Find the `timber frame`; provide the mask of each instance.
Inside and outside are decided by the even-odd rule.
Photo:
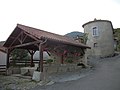
[[[8,69],[10,65],[9,62],[9,56],[12,50],[16,49],[16,48],[20,49],[24,49],[28,50],[29,54],[30,52],[31,58],[31,68],[33,65],[33,56],[36,51],[39,51],[40,56],[39,67],[40,72],[43,72],[43,51],[47,51],[47,49],[51,46],[55,46],[57,48],[61,48],[66,46],[69,45],[81,48],[84,52],[84,49],[89,48],[91,48],[87,46],[80,43],[78,43],[73,40],[72,39],[65,36],[59,35],[52,33],[48,32],[38,29],[37,29],[23,25],[19,24],[17,24],[16,28],[14,30],[8,38],[3,46],[6,47],[7,57],[7,62],[6,64]],[[63,54],[61,57],[61,63],[63,63]]]

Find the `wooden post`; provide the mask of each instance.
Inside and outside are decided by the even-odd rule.
[[[30,65],[32,67],[34,67],[33,58],[33,56],[36,51],[30,50],[27,51],[29,52],[31,56],[31,60]]]
[[[40,72],[43,72],[43,48],[41,43],[39,46],[39,55],[40,59],[39,64],[39,68]]]
[[[63,64],[64,59],[64,55],[62,53],[61,58],[61,64]]]
[[[84,58],[84,63],[87,68],[88,64],[87,66],[88,56],[87,49],[85,49],[84,53],[85,51]]]
[[[9,53],[10,55],[9,49],[7,49],[7,53],[6,60],[6,66],[8,69],[10,64],[9,61]]]
[[[33,67],[34,67],[33,58],[33,56],[34,54],[32,50],[31,57],[31,61],[30,66]]]

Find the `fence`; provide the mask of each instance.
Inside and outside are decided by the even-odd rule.
[[[27,59],[21,59],[23,60],[19,59],[10,59],[10,66],[15,66],[13,65],[18,66],[30,66],[31,62],[31,60]],[[35,64],[38,64],[39,62],[39,60],[33,60],[34,65]],[[44,60],[43,63],[46,63],[46,60]]]
[[[6,74],[6,65],[0,65],[0,74]]]

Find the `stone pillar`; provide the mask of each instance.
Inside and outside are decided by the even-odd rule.
[[[85,50],[84,58],[84,62],[85,66],[87,66],[88,56],[87,50]]]

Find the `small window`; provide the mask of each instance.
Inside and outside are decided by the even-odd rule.
[[[93,36],[99,36],[98,28],[97,27],[93,27],[92,30]]]
[[[94,47],[98,47],[98,44],[96,43],[94,43]]]

